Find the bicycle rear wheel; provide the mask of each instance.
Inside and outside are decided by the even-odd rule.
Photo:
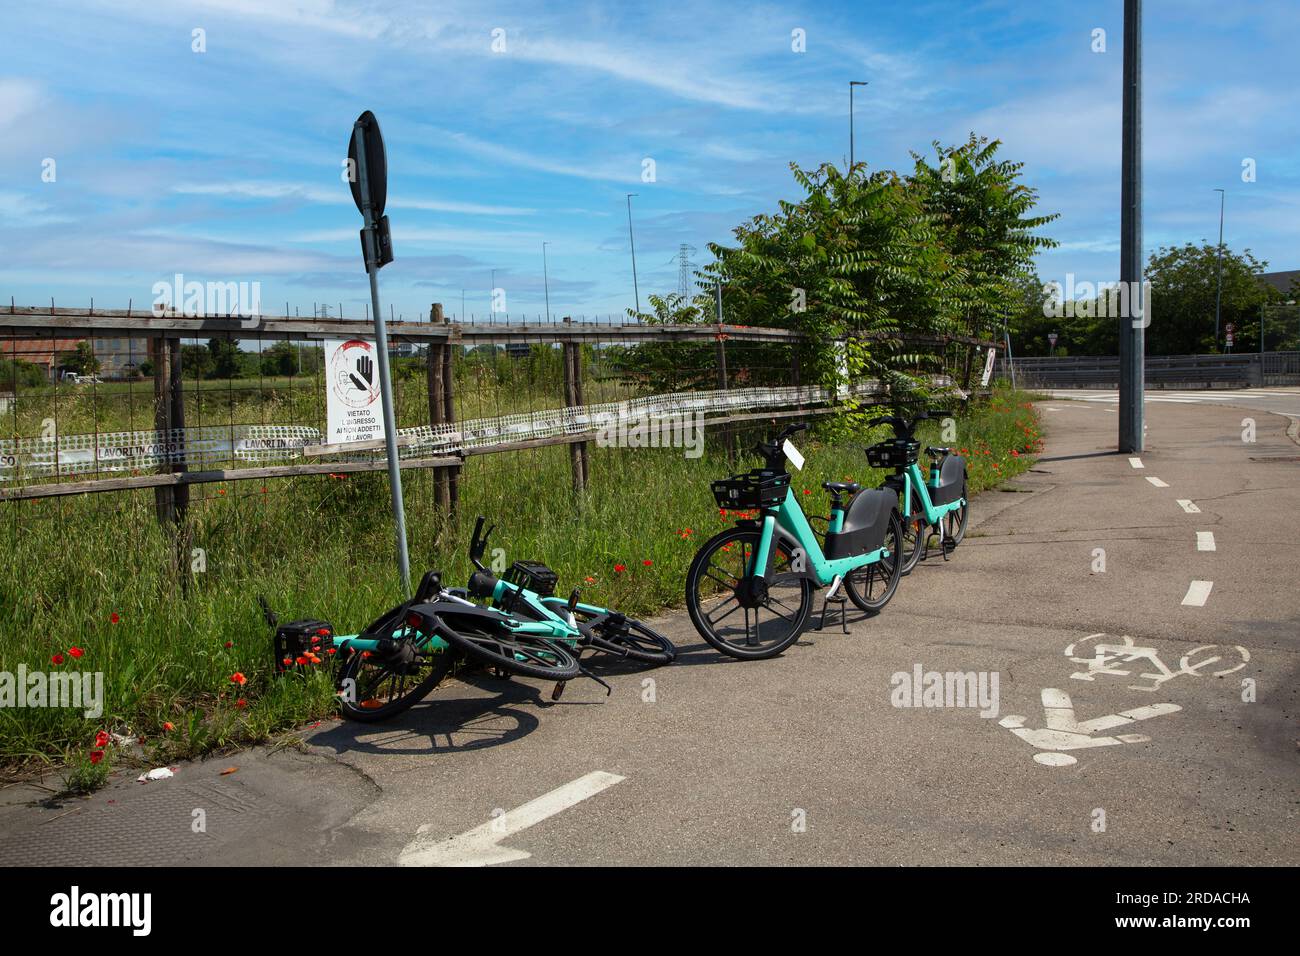
[[[845,577],[844,583],[848,596],[857,607],[870,615],[878,614],[892,598],[901,579],[904,558],[903,525],[896,512],[891,518],[883,546],[890,550],[890,556],[856,569]]]
[[[968,523],[970,506],[968,500],[961,507],[949,512],[940,519],[944,522],[944,539],[949,549],[955,549],[964,539]],[[961,496],[964,500],[967,495],[967,487],[963,483]]]
[[[341,690],[339,700],[340,711],[345,718],[362,722],[377,722],[396,716],[427,696],[444,678],[450,670],[454,655],[443,649],[427,653],[417,650],[409,641],[394,641],[391,651],[352,652],[344,664],[340,677]]]
[[[772,572],[766,577],[750,577],[747,572],[760,543],[761,531],[733,527],[714,536],[699,549],[689,569],[686,584],[686,598],[689,615],[699,634],[718,651],[739,659],[766,659],[780,654],[799,638],[812,608],[812,584],[793,570],[794,557],[786,546],[773,539]]]

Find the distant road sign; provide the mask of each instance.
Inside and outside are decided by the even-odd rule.
[[[373,218],[378,221],[383,215],[386,201],[387,176],[386,161],[386,150],[378,122],[372,112],[364,111],[355,122],[362,124],[365,130],[367,177]],[[359,212],[364,212],[359,177],[357,173],[357,137],[354,129],[350,137],[348,154],[350,177],[350,187],[353,198]]]
[[[1049,333],[1047,337],[1049,341],[1049,345],[1054,348],[1055,345],[1058,340],[1058,333]]]

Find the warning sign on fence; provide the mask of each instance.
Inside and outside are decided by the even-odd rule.
[[[385,437],[380,394],[376,347],[373,342],[359,339],[325,341],[327,377],[327,442],[333,444],[380,440]]]

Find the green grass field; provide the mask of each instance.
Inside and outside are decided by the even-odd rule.
[[[332,684],[324,672],[274,678],[269,635],[255,601],[263,594],[283,618],[320,617],[346,632],[358,630],[399,599],[386,479],[379,473],[336,478],[328,476],[195,486],[182,572],[175,571],[176,547],[156,522],[152,492],[130,492],[0,504],[0,669],[103,671],[106,691],[105,713],[93,721],[70,709],[0,707],[0,759],[11,774],[66,763],[73,786],[92,786],[116,760],[114,747],[93,766],[89,758],[100,730],[145,738],[151,759],[162,761],[265,740],[279,730],[334,713]],[[684,572],[698,544],[725,525],[709,493],[709,481],[756,463],[747,455],[733,469],[712,431],[703,458],[687,460],[679,449],[591,449],[592,482],[581,500],[572,491],[567,447],[470,458],[462,474],[459,520],[444,528],[434,508],[432,472],[404,472],[413,576],[437,567],[449,583],[464,584],[470,570],[465,548],[476,514],[486,514],[499,526],[491,546],[504,548],[508,559],[543,560],[560,574],[560,589],[582,586],[591,600],[643,616],[682,604]],[[959,418],[953,446],[969,452],[971,489],[974,494],[1028,468],[1038,444],[1038,421],[1024,393],[1000,391]],[[885,435],[881,429],[851,444],[822,445],[815,432],[798,442],[808,462],[792,483],[809,514],[825,514],[829,505],[821,481],[850,479],[875,486],[884,476],[868,468],[862,448]],[[743,430],[738,439],[749,448],[765,429]],[[189,572],[199,553],[205,570]],[[932,424],[923,439],[940,440]]]

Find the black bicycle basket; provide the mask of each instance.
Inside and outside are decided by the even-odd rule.
[[[784,501],[791,477],[788,473],[763,470],[757,470],[713,482],[711,487],[716,501],[721,508],[732,510],[740,509],[771,508],[777,507]]]
[[[534,592],[543,597],[553,596],[558,579],[558,575],[543,563],[530,561],[515,561],[505,575],[505,580],[517,586]]]
[[[906,467],[918,461],[920,446],[920,442],[915,440],[895,439],[869,446],[866,450],[869,465],[874,468],[899,468]]]

